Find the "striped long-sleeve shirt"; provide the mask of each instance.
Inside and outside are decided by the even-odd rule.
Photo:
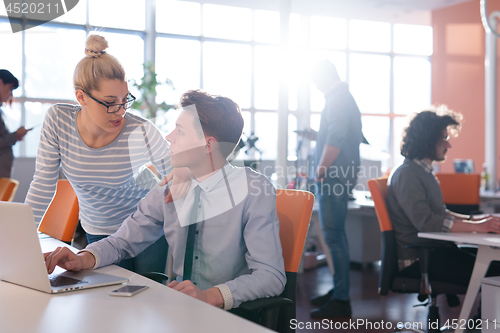
[[[143,198],[156,183],[155,178],[144,165],[151,161],[164,177],[171,169],[168,145],[156,127],[149,121],[129,113],[125,114],[126,124],[117,138],[109,145],[97,149],[88,147],[82,140],[78,131],[76,121],[80,106],[61,104],[56,104],[49,109],[44,119],[36,161],[36,170],[25,201],[32,207],[37,224],[41,220],[54,195],[60,167],[76,192],[79,202],[81,225],[88,234],[107,235],[114,233],[128,216],[135,211],[138,201]]]

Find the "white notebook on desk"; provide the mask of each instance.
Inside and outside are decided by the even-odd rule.
[[[0,280],[16,284],[48,293],[57,293],[116,284],[125,283],[128,279],[87,270],[76,272],[64,271],[58,267],[58,271],[63,273],[48,275],[38,237],[32,210],[30,206],[26,204],[7,202],[0,202]]]

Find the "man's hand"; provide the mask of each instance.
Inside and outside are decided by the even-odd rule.
[[[487,218],[476,222],[476,224],[478,228],[477,232],[492,233],[500,233],[500,218],[498,217],[489,217]]]
[[[326,145],[325,144],[321,158],[316,168],[315,182],[319,182],[323,181],[328,174],[327,173],[330,167],[335,161],[341,150],[340,148],[334,146]]]
[[[163,186],[172,180],[172,184],[169,192],[166,198],[166,202],[167,204],[181,198],[185,197],[188,192],[191,185],[191,171],[187,168],[175,168],[160,182],[159,186]]]
[[[175,281],[172,282],[167,286],[173,289],[200,300],[204,302],[215,306],[221,308],[223,307],[224,301],[219,289],[215,287],[206,290],[202,290],[196,286],[190,281],[186,280],[181,282]]]
[[[320,174],[322,175],[317,174],[315,178],[315,182],[321,182],[325,180],[325,174]]]
[[[76,271],[92,268],[94,266],[95,260],[94,256],[88,252],[83,252],[77,255],[70,250],[66,247],[58,247],[53,252],[43,253],[48,273],[52,273],[54,270],[56,265],[61,267],[67,270]]]

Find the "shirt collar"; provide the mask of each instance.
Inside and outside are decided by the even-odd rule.
[[[190,190],[193,190],[198,184],[204,192],[210,192],[216,185],[230,174],[232,173],[235,167],[227,162],[226,162],[224,166],[214,174],[202,182],[198,182],[192,175],[192,181]]]
[[[347,85],[345,82],[341,81],[339,81],[331,86],[324,94],[326,95],[330,95],[334,94],[337,90],[339,90],[344,87],[347,87]]]
[[[433,169],[433,167],[422,160],[414,159],[412,160],[418,165],[422,167],[426,172],[431,173],[432,173]]]

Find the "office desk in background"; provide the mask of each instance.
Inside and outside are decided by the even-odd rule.
[[[375,262],[381,260],[381,250],[382,252],[381,241],[382,238],[378,221],[374,208],[374,204],[371,199],[371,195],[369,191],[356,191],[353,193],[355,200],[348,202],[348,212],[346,220],[346,233],[348,238],[350,261],[364,265],[365,264]]]
[[[480,198],[481,202],[480,204],[480,208],[483,213],[500,213],[500,191],[492,191],[488,190],[480,189]]]
[[[348,240],[350,260],[352,262],[364,265],[365,264],[381,260],[381,233],[376,214],[374,210],[374,204],[371,199],[369,191],[356,191],[353,193],[355,200],[348,201],[348,210],[345,227]],[[326,260],[332,274],[334,275],[332,258],[323,236],[319,220],[318,211],[318,204],[316,201],[311,219],[311,227],[313,227],[318,239],[321,249],[326,256]]]
[[[112,297],[107,294],[122,285],[110,286],[52,295],[9,283],[0,281],[0,333],[87,333],[91,332],[128,333],[168,332],[177,333],[207,332],[248,333],[273,332],[260,326],[207,304],[122,268],[113,265],[99,269],[100,272],[128,278],[130,284],[150,285],[149,289],[132,297]],[[64,244],[52,238],[40,237],[42,252],[48,252]]]
[[[430,233],[418,233],[419,237],[424,238],[448,241],[457,243],[477,245],[478,249],[477,255],[472,275],[462,307],[459,318],[459,322],[465,321],[469,319],[470,314],[481,284],[481,280],[485,275],[491,261],[500,259],[500,235],[495,234],[475,233],[452,233],[432,232]],[[455,333],[462,333],[464,330],[460,328],[455,331]]]

